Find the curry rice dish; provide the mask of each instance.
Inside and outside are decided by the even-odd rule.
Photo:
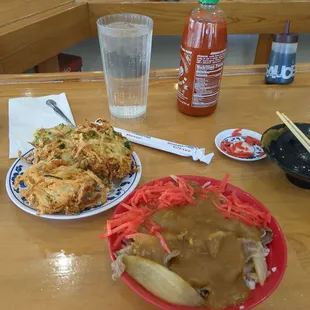
[[[164,207],[155,212],[150,212],[151,216],[147,219],[159,232],[165,243],[164,248],[160,236],[146,228],[149,224],[139,226],[137,233],[127,236],[125,241],[126,247],[116,252],[117,259],[112,263],[113,277],[117,278],[125,271],[152,293],[169,302],[182,305],[222,309],[232,305],[238,305],[248,298],[250,290],[254,289],[257,283],[263,286],[268,274],[265,256],[269,254],[267,244],[271,242],[273,237],[272,231],[267,227],[250,226],[236,219],[224,217],[214,205],[214,197],[222,198],[220,194],[210,192],[208,198],[197,198],[194,205],[188,203],[182,206],[176,206]],[[144,193],[148,192],[148,186],[144,187]],[[173,283],[173,290],[167,283]],[[131,200],[135,203],[135,197]],[[133,202],[130,206],[135,206]],[[135,204],[138,209],[139,204]],[[169,250],[169,254],[165,248]]]

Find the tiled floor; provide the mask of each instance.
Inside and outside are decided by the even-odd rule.
[[[179,65],[179,50],[181,37],[177,36],[153,36],[153,42],[152,51],[151,68],[177,68]],[[258,35],[231,35],[228,39],[228,44],[226,62],[227,65],[247,64],[251,64],[253,63]],[[97,38],[95,37],[85,40],[65,51],[67,53],[82,56],[83,60],[83,71],[95,71],[102,70],[102,66],[100,56],[99,44]],[[297,57],[297,62],[310,62],[310,35],[300,35]]]

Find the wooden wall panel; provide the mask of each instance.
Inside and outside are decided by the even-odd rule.
[[[13,22],[35,15],[42,12],[64,4],[71,3],[74,1],[72,0],[0,0],[0,27]]]
[[[290,19],[292,24],[292,30],[299,32],[310,32],[310,0],[294,1],[284,1],[271,0],[267,1],[253,0],[222,0],[219,6],[226,12],[229,24],[228,28],[229,34],[257,34],[278,32],[283,30],[284,24],[286,19]],[[150,16],[154,21],[154,35],[182,35],[185,20],[189,13],[197,4],[196,2],[150,2],[132,3],[128,2],[112,3],[106,3],[105,0],[88,0],[89,7],[90,23],[92,35],[96,35],[97,31],[96,26],[96,20],[101,16],[116,13],[136,13]]]
[[[13,24],[0,28],[0,68],[2,73],[20,73],[56,55],[60,52],[86,38],[90,36],[89,28],[87,4],[83,3],[74,3],[55,8],[38,15],[34,16]]]

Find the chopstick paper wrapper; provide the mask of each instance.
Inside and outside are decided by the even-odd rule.
[[[120,133],[131,142],[145,146],[163,151],[182,156],[187,157],[191,157],[195,161],[200,161],[209,165],[215,153],[205,154],[205,148],[199,148],[176,143],[156,138],[148,136],[143,135],[114,127],[115,131]]]

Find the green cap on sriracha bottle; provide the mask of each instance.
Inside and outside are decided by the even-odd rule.
[[[214,5],[218,3],[220,1],[218,0],[199,0],[199,3],[204,4],[211,4],[212,5],[213,4]]]

